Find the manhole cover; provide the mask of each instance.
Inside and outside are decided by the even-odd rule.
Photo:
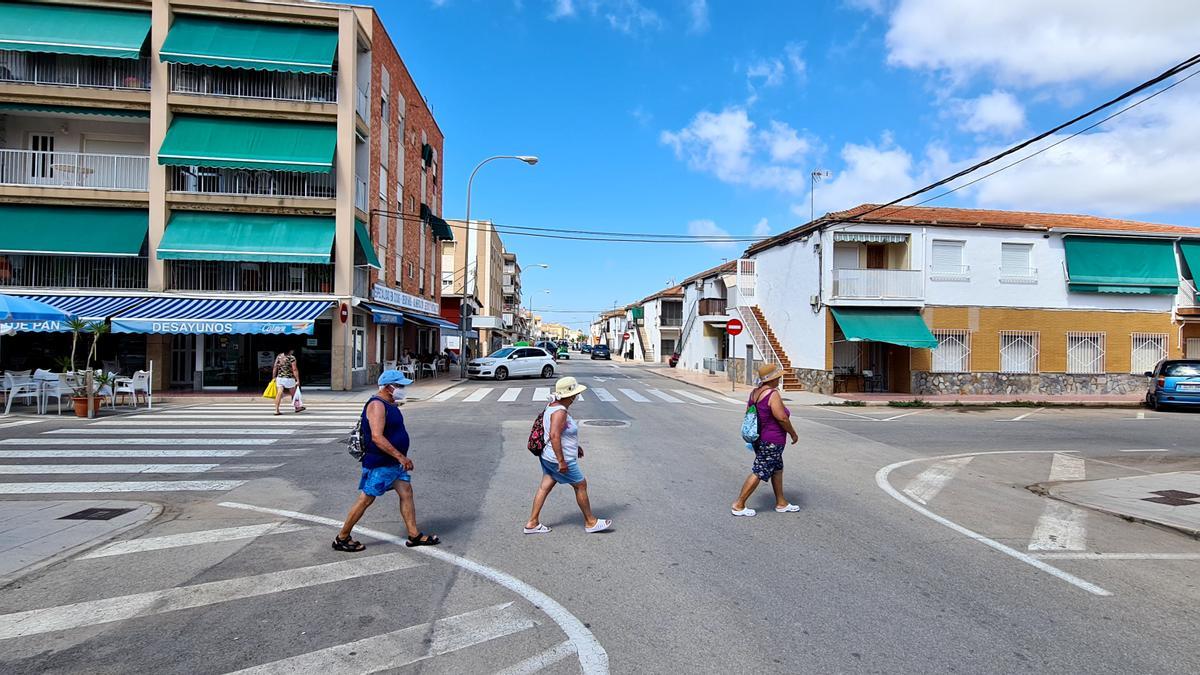
[[[600,419],[596,420],[585,420],[579,423],[583,426],[606,427],[628,427],[630,423],[628,421],[620,420],[613,420]]]
[[[58,518],[61,520],[110,520],[116,517],[133,511],[133,508],[89,508]]]

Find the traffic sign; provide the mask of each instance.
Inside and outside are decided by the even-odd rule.
[[[744,327],[742,322],[738,319],[735,318],[728,321],[726,328],[727,333],[732,336],[736,336],[742,332]]]
[[[629,340],[631,336],[630,333],[626,332],[628,333],[624,333],[623,338],[625,340]]]

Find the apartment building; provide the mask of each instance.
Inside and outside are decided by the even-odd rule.
[[[512,344],[523,336],[519,328],[525,324],[520,312],[520,268],[515,254],[505,250],[502,240],[490,221],[473,221],[469,229],[463,220],[450,220],[449,225],[454,234],[454,239],[442,242],[443,267],[442,286],[442,318],[458,324],[463,288],[467,288],[469,329],[476,344],[471,347],[473,353],[489,353],[507,344]]]
[[[640,303],[642,312],[638,326],[638,358],[648,362],[667,361],[675,353],[683,325],[684,309],[684,291],[681,284],[662,290],[643,299]]]
[[[107,321],[114,333],[100,342],[109,360],[125,371],[154,364],[156,388],[256,389],[268,379],[272,353],[296,348],[306,385],[344,389],[365,383],[402,350],[433,350],[440,331],[457,329],[439,317],[440,240],[453,236],[441,215],[442,134],[373,9],[332,3],[177,0],[80,1],[76,2],[0,2],[6,37],[0,43],[0,222],[0,291],[37,298],[85,319]],[[49,367],[70,341],[62,325],[19,326],[0,354],[6,368]]]

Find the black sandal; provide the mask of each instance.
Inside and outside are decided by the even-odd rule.
[[[332,544],[332,549],[345,552],[358,552],[365,549],[365,545],[358,541],[354,540],[348,536],[344,539],[336,536]]]
[[[435,546],[441,544],[440,539],[435,535],[428,535],[420,532],[416,537],[408,537],[406,544],[407,547],[428,546]]]

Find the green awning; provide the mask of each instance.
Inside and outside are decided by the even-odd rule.
[[[178,166],[195,166],[323,173],[332,172],[336,142],[336,126],[331,124],[229,117],[180,116],[174,118],[159,151],[158,160],[160,164]]]
[[[1178,288],[1178,276],[1173,241],[1167,239],[1067,236],[1064,241],[1070,291],[1086,293],[1159,294],[1174,295]]]
[[[160,53],[161,61],[197,65],[291,72],[332,74],[338,39],[337,30],[289,24],[214,19],[179,15],[172,24]]]
[[[138,256],[147,237],[149,212],[145,209],[95,208],[31,205],[2,204],[0,211],[0,251],[7,253],[98,256]]]
[[[0,110],[10,110],[32,112],[61,113],[90,116],[109,117],[125,117],[149,119],[150,115],[149,110],[139,110],[119,108],[103,108],[16,103],[0,103]]]
[[[0,50],[137,59],[149,33],[151,25],[151,13],[72,6],[0,2]]]
[[[360,249],[363,253],[369,266],[378,269],[383,269],[375,251],[375,247],[366,224],[359,219],[355,219],[355,229],[357,242]]]
[[[177,212],[171,217],[157,252],[157,258],[164,260],[196,260],[330,264],[335,230],[334,218],[298,216],[202,212]]]
[[[1192,281],[1200,281],[1200,241],[1194,240],[1185,240],[1180,242],[1180,247],[1182,255],[1190,271]]]
[[[451,241],[454,239],[452,230],[449,224],[443,219],[434,215],[430,215],[429,221],[433,234],[436,239]]]
[[[851,308],[835,307],[831,309],[836,320],[847,340],[853,342],[867,341],[880,342],[915,348],[935,349],[938,342],[916,309],[866,308]]]

